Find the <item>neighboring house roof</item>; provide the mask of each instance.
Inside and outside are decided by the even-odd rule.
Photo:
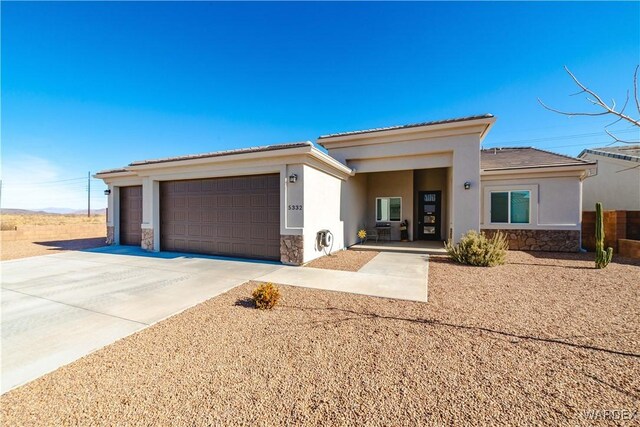
[[[364,130],[351,131],[329,134],[321,136],[317,139],[322,139],[342,136],[362,134],[376,132],[409,128],[444,124],[490,118],[494,118],[493,114],[486,114],[478,115],[433,121],[429,121],[409,124],[385,127],[375,128]]]
[[[492,170],[521,169],[550,167],[569,166],[582,166],[595,165],[596,162],[584,160],[531,147],[505,147],[499,148],[481,149],[481,170]]]
[[[187,155],[171,157],[156,159],[139,161],[135,161],[129,164],[129,166],[134,166],[188,160],[197,159],[218,157],[252,153],[287,149],[312,146],[311,142],[306,141],[304,142],[300,142],[269,145],[237,149],[225,150],[213,152],[191,155]]]
[[[591,154],[600,156],[613,158],[621,160],[640,163],[640,145],[625,146],[605,147],[600,148],[586,149],[581,152],[577,157],[582,157],[586,154]]]

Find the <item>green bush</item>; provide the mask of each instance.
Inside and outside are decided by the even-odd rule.
[[[271,283],[263,283],[258,286],[252,293],[252,297],[254,302],[257,309],[271,309],[278,303],[280,296],[280,292],[278,288]]]
[[[506,235],[498,231],[489,239],[485,234],[471,230],[466,233],[457,245],[447,242],[445,247],[450,257],[454,260],[460,263],[476,266],[493,266],[505,264],[506,254],[508,247],[508,243]]]

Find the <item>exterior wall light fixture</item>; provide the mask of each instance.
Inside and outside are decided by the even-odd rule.
[[[111,190],[109,189],[105,190],[104,191],[104,195],[106,195],[107,196],[111,194]]]
[[[471,183],[468,181],[467,180],[464,184],[464,188],[465,190],[469,190],[471,187]]]
[[[289,177],[289,183],[296,183],[298,177],[297,174],[291,174]]]

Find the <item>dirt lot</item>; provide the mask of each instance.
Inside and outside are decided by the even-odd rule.
[[[508,265],[487,269],[455,265],[434,256],[430,266],[430,302],[425,304],[282,286],[282,304],[270,313],[253,310],[245,300],[254,284],[241,286],[6,394],[0,400],[4,424],[9,425],[487,425],[611,425],[613,421],[591,421],[586,414],[610,409],[640,410],[640,265],[614,263],[604,270],[593,269],[592,254],[545,254],[510,252]],[[638,425],[638,414],[633,422],[622,425]]]
[[[3,214],[0,216],[2,227],[2,240],[0,244],[0,260],[8,260],[48,254],[69,250],[81,250],[105,245],[105,238],[106,226],[102,227],[106,222],[105,215],[96,215],[89,217],[85,215],[37,214]],[[17,232],[21,236],[14,236]]]
[[[357,271],[375,257],[380,252],[373,251],[343,250],[330,255],[316,259],[305,265],[305,267],[309,267],[334,270],[351,271]]]
[[[105,237],[95,237],[91,238],[81,238],[69,240],[39,242],[27,241],[3,241],[0,246],[0,260],[8,260],[43,255],[48,255],[62,251],[88,249],[107,245],[105,242]]]
[[[24,225],[55,225],[78,224],[105,224],[106,220],[105,215],[92,215],[90,218],[85,215],[71,214],[66,215],[64,214],[2,214],[0,217],[0,222],[2,230],[11,230]]]

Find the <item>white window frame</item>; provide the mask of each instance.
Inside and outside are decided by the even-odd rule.
[[[375,221],[378,222],[388,222],[397,223],[402,222],[402,214],[403,204],[402,197],[398,196],[386,196],[382,197],[376,197],[375,206]],[[400,199],[400,219],[396,220],[392,220],[390,219],[384,220],[385,219],[378,220],[378,200],[385,199],[389,199],[389,219],[390,217],[390,199],[396,199],[394,198]]]
[[[532,202],[533,192],[529,189],[508,189],[500,190],[496,189],[489,191],[489,206],[488,217],[490,225],[531,225],[532,209]],[[529,193],[529,199],[528,222],[523,222],[513,223],[511,220],[511,193],[514,192],[525,192],[525,191]],[[508,193],[507,206],[508,210],[507,215],[507,222],[492,222],[491,219],[492,208],[491,201],[491,195],[494,193]]]

